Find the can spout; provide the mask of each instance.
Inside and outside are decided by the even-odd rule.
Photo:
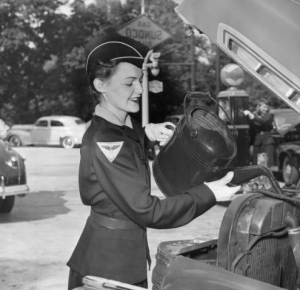
[[[220,172],[223,176],[229,171],[233,171],[234,172],[234,176],[230,183],[230,184],[235,185],[239,185],[243,183],[247,182],[253,179],[261,176],[265,176],[269,179],[270,183],[274,190],[277,194],[283,195],[283,193],[275,177],[270,169],[264,166],[260,165],[253,165],[251,166],[239,167],[231,168],[227,168]]]

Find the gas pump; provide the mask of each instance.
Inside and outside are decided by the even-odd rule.
[[[247,117],[243,114],[243,111],[249,108],[249,96],[246,91],[236,88],[244,81],[244,72],[238,65],[234,64],[228,64],[221,69],[220,76],[221,80],[224,85],[228,86],[228,89],[220,92],[217,96],[217,100],[221,108],[219,108],[219,117],[227,124],[230,129],[233,129],[233,125],[239,133],[236,139],[237,145],[237,155],[232,161],[231,165],[237,167],[250,165],[250,134],[249,121]]]

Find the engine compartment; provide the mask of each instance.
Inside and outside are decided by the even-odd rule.
[[[294,198],[289,191],[281,195],[269,196],[259,192],[243,194],[234,199],[225,212],[221,225],[218,239],[204,242],[199,239],[164,242],[159,245],[156,256],[156,264],[152,276],[153,289],[167,289],[166,282],[166,277],[174,275],[174,266],[177,270],[176,275],[186,275],[186,263],[196,263],[195,273],[197,267],[214,267],[206,272],[212,280],[219,279],[216,275],[220,271],[234,273],[232,279],[238,281],[240,276],[250,278],[254,281],[263,282],[256,289],[293,289],[299,286],[299,271],[300,231],[299,224],[300,212],[299,199],[294,191]],[[206,271],[202,269],[197,276],[199,289],[228,289],[226,288],[204,288],[203,276]],[[184,262],[180,260],[182,270],[178,270],[178,260],[185,256]],[[242,289],[238,285],[230,289]]]

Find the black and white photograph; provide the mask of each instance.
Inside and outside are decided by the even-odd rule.
[[[0,290],[143,290],[300,290],[300,0],[0,0],[0,275]]]

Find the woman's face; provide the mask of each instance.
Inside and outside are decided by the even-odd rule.
[[[266,114],[268,112],[269,108],[267,104],[261,104],[260,106],[260,110],[262,114]]]
[[[124,62],[118,64],[114,73],[110,78],[104,81],[105,87],[105,93],[103,94],[104,100],[109,109],[119,116],[122,117],[128,113],[135,113],[139,111],[140,107],[140,97],[143,92],[142,83],[142,70],[134,65]]]

